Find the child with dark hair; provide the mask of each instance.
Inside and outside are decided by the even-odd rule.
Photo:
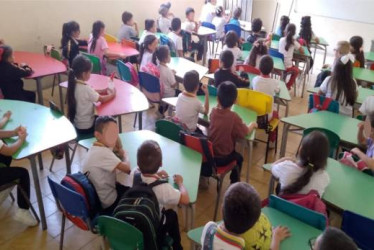
[[[279,179],[280,187],[280,192],[283,194],[307,194],[312,190],[316,190],[321,198],[329,182],[329,176],[326,170],[327,161],[329,154],[329,144],[328,139],[324,133],[318,131],[314,131],[304,137],[303,137],[300,148],[298,158],[296,161],[289,157],[282,158],[272,164],[272,172],[273,176]]]
[[[290,21],[289,17],[284,15],[283,15],[280,20],[280,24],[275,33],[277,35],[281,37],[282,37],[286,34],[284,34],[286,27]]]
[[[138,42],[139,46],[140,45],[144,42],[145,37],[148,35],[155,35],[157,31],[156,24],[155,20],[151,19],[146,19],[145,22],[145,29],[142,34]]]
[[[203,6],[201,10],[200,20],[201,24],[203,22],[207,22],[211,23],[215,15],[217,0],[205,0],[205,4]]]
[[[129,12],[125,11],[122,15],[122,20],[123,24],[120,29],[117,36],[119,42],[120,40],[120,43],[123,39],[130,40],[137,37],[139,33],[137,24],[133,19],[133,14]]]
[[[245,60],[244,64],[247,64],[254,67],[259,68],[260,62],[261,57],[268,54],[268,50],[265,39],[258,39],[256,42],[255,41],[248,57]]]
[[[314,40],[317,44],[319,41],[318,37],[315,36],[312,30],[311,17],[309,16],[303,16],[301,20],[300,30],[299,35],[299,43],[308,48],[309,52],[311,52],[311,41]],[[309,64],[309,68],[312,68],[313,66],[313,59],[311,58],[309,58],[310,62]]]
[[[23,89],[24,83],[22,79],[24,77],[30,76],[32,74],[32,70],[27,64],[23,64],[19,65],[14,62],[13,51],[11,47],[6,45],[0,45],[0,89],[5,99],[16,100],[30,102],[34,103],[36,96],[34,92],[25,90]]]
[[[225,37],[224,27],[227,22],[227,20],[224,16],[224,11],[222,6],[218,6],[217,8],[216,6],[216,14],[212,21],[212,24],[215,26],[216,30],[216,37],[217,39],[221,39]]]
[[[340,229],[333,227],[327,227],[322,234],[318,236],[318,237],[314,243],[313,248],[313,250],[358,250],[358,248],[354,241]]]
[[[73,60],[68,76],[67,102],[68,108],[68,118],[73,124],[78,134],[94,134],[94,125],[95,120],[94,103],[99,102],[104,103],[109,101],[114,98],[117,90],[108,88],[107,90],[97,91],[93,90],[86,82],[90,79],[92,64],[90,60],[84,56],[80,55]]]
[[[236,65],[238,60],[242,57],[242,52],[239,46],[240,41],[238,36],[236,32],[232,30],[228,32],[227,31],[224,42],[223,51],[228,50],[229,50],[233,53],[234,57],[233,65],[234,67],[234,69]]]
[[[208,135],[209,138],[213,144],[213,148],[215,157],[216,166],[224,166],[235,160],[237,163],[237,168],[233,169],[230,175],[231,184],[240,181],[240,175],[243,158],[239,153],[235,151],[235,144],[238,139],[242,139],[253,131],[257,127],[257,123],[253,122],[248,125],[244,124],[242,120],[235,112],[231,111],[231,107],[235,102],[237,98],[237,89],[234,83],[227,81],[220,83],[217,92],[217,97],[218,103],[217,107],[213,108],[210,114],[210,123]]]
[[[100,72],[104,75],[106,75],[106,58],[105,56],[107,55],[108,45],[104,37],[105,31],[105,26],[103,22],[101,21],[97,21],[93,23],[92,31],[88,44],[88,52],[91,54],[95,55],[100,59],[102,72]]]
[[[240,28],[240,23],[239,21],[242,13],[242,9],[240,7],[236,7],[233,13],[233,16],[229,22],[229,24],[233,24],[239,26]]]
[[[191,57],[194,58],[194,51],[197,50],[197,61],[198,61],[202,60],[204,49],[203,43],[200,40],[195,42],[192,36],[193,33],[197,33],[199,26],[199,25],[195,20],[195,11],[192,7],[188,7],[185,12],[186,16],[186,20],[182,25],[182,30],[189,33],[191,42],[190,43],[190,48],[186,48],[189,50],[193,50],[192,51]]]
[[[234,57],[233,53],[229,50],[225,50],[221,52],[219,65],[220,63],[220,67],[214,74],[214,78],[215,86],[218,87],[222,82],[229,81],[233,83],[238,87],[247,87],[249,86],[249,82],[247,79],[243,79],[239,76],[236,73],[233,69]]]
[[[163,227],[165,230],[173,240],[173,249],[184,249],[181,245],[181,240],[177,213],[171,208],[180,205],[188,205],[190,201],[188,193],[183,184],[183,177],[177,174],[172,177],[174,182],[178,187],[178,189],[174,188],[170,183],[164,183],[153,187],[152,189],[158,201],[160,208],[160,210],[165,209],[164,213],[166,218]],[[141,180],[146,184],[150,184],[163,178],[168,177],[166,171],[160,169],[162,165],[162,152],[160,146],[156,141],[151,140],[147,140],[142,143],[137,152],[137,160],[138,168],[131,172],[130,176],[130,180],[133,180],[135,175],[140,173]]]
[[[171,21],[174,17],[174,15],[173,14],[169,12],[171,7],[171,3],[169,2],[161,4],[158,13],[159,11],[160,16],[157,21],[157,26],[161,33],[168,34],[170,31],[171,25]]]
[[[198,116],[200,112],[206,115],[209,113],[209,94],[207,86],[203,84],[201,88],[205,95],[205,100],[204,105],[197,99],[196,95],[200,87],[199,76],[198,71],[192,70],[185,73],[183,81],[183,85],[185,90],[179,94],[176,105],[176,116],[180,122],[184,123],[191,132],[202,132],[197,128]]]
[[[363,51],[363,38],[360,36],[352,36],[349,41],[351,48],[351,53],[356,56],[355,57],[356,61],[354,62],[354,66],[364,68],[365,66],[365,59]]]
[[[107,116],[101,116],[96,119],[95,126],[95,130],[94,134],[97,141],[92,146],[88,151],[82,164],[82,168],[83,172],[90,172],[88,177],[94,186],[97,193],[103,209],[102,214],[111,216],[121,197],[127,191],[128,187],[124,186],[116,181],[116,170],[129,174],[131,170],[128,158],[122,148],[116,148],[122,152],[122,160],[113,152],[113,148],[119,145],[121,145],[119,137],[119,129],[116,121],[113,117]]]
[[[261,19],[260,18],[256,18],[252,20],[252,29],[250,34],[247,38],[247,42],[248,42],[253,44],[257,39],[262,38],[266,38],[266,32],[262,31],[262,24],[263,24]]]
[[[169,32],[168,36],[171,40],[173,43],[178,57],[183,57],[183,42],[181,34],[181,20],[178,18],[173,18],[171,22],[171,28],[172,32]]]
[[[139,57],[139,61],[140,65],[139,68],[141,72],[147,72],[147,68],[149,63],[152,63],[153,55],[156,49],[158,44],[158,40],[156,36],[152,34],[148,34],[144,39],[144,42],[140,44]]]
[[[80,34],[80,27],[78,23],[74,21],[71,21],[63,24],[62,33],[61,45],[62,53],[63,57],[68,60],[69,64],[70,68],[71,67],[73,59],[79,54],[79,50],[80,46],[86,46],[88,45],[87,41],[78,39]]]

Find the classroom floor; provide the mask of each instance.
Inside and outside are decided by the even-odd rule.
[[[55,161],[52,173],[48,169],[52,158],[50,152],[48,151],[43,153],[44,170],[39,172],[42,192],[48,226],[47,230],[43,231],[40,226],[28,228],[13,220],[13,216],[16,210],[17,205],[8,198],[0,205],[0,249],[58,249],[59,244],[61,221],[61,214],[57,208],[47,181],[47,176],[51,176],[57,180],[61,180],[66,173],[65,160]],[[72,250],[79,249],[100,249],[101,239],[99,236],[79,229],[67,220],[65,232],[64,248]],[[250,169],[250,179],[249,183],[254,186],[259,193],[262,199],[266,198],[270,173],[264,172],[261,167],[264,162],[265,150],[265,143],[256,143],[253,152],[253,163]],[[198,196],[196,204],[195,227],[202,226],[213,218],[214,207],[216,196],[216,182],[212,179],[208,190],[200,190]],[[300,98],[300,94],[294,98],[292,90],[290,106],[289,116],[307,112],[307,95],[305,91],[304,98]],[[302,136],[291,133],[288,138],[286,156],[294,155]],[[156,118],[154,107],[144,114],[143,123],[143,129],[154,130],[154,125]],[[184,225],[182,213],[180,208],[179,216],[182,238],[182,244],[187,250],[191,246],[184,229]],[[134,131],[133,125],[134,115],[125,115],[122,120],[123,131]],[[86,151],[82,149],[78,149],[72,167],[72,172],[80,171],[80,161],[84,156]],[[21,161],[14,161],[12,165],[26,167],[29,171],[31,177],[30,165],[28,161],[25,160]],[[38,212],[33,180],[31,190],[31,201]],[[314,85],[316,74],[319,70],[315,70],[314,74],[311,74],[309,81],[306,87]],[[245,154],[241,179],[245,181],[247,158]],[[51,94],[51,89],[44,90],[45,104]],[[317,54],[317,69],[322,66],[322,56]],[[271,162],[277,158],[273,156],[275,151],[271,151],[268,162]],[[229,185],[228,176],[223,186],[223,193]],[[53,99],[58,103],[58,94],[55,92]],[[284,116],[284,109],[281,105],[280,115]],[[280,124],[279,135],[281,139],[282,127]],[[280,145],[280,140],[279,138],[278,149]],[[218,219],[222,219],[220,215]]]

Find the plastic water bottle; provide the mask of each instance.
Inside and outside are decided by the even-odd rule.
[[[112,90],[115,88],[114,82],[114,79],[115,73],[113,72],[110,76],[108,82],[108,87],[111,91]]]

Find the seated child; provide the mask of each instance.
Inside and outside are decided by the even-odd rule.
[[[255,41],[248,57],[246,58],[244,63],[257,68],[258,69],[259,69],[260,61],[261,57],[268,54],[268,49],[266,45],[266,41],[263,39],[258,39],[256,42]]]
[[[197,33],[199,26],[199,25],[195,20],[195,11],[193,8],[189,7],[186,10],[186,20],[182,25],[182,30],[186,31],[192,35],[193,33]],[[204,47],[202,42],[200,40],[198,41],[193,41],[192,37],[193,38],[195,38],[195,36],[191,37],[191,41],[190,50],[192,50],[192,52],[191,57],[194,58],[194,51],[197,50],[197,61],[201,61],[203,56],[204,51]]]
[[[28,65],[23,63],[20,65],[14,62],[13,51],[11,47],[6,45],[0,45],[0,89],[5,99],[16,100],[30,102],[34,103],[36,96],[34,92],[25,90],[23,89],[24,83],[22,79],[24,77],[30,76],[32,73],[32,69]]]
[[[179,175],[174,175],[173,177],[174,183],[179,187],[176,189],[169,183],[161,184],[153,187],[153,190],[157,198],[160,208],[160,212],[164,208],[166,209],[165,214],[166,218],[164,226],[163,226],[165,230],[173,240],[173,249],[184,249],[181,245],[181,240],[177,213],[172,209],[179,205],[188,205],[190,201],[188,193],[183,184],[183,178]],[[168,177],[168,174],[164,171],[159,169],[162,165],[162,152],[158,142],[151,140],[145,140],[138,149],[137,154],[137,160],[138,168],[131,172],[130,181],[134,179],[136,172],[140,171],[142,181],[149,185],[159,179]]]
[[[290,21],[289,17],[284,15],[283,15],[280,20],[280,24],[277,29],[275,33],[277,35],[280,37],[283,37],[284,36],[284,32],[286,28],[286,27]]]
[[[174,45],[174,47],[176,51],[176,55],[179,57],[183,57],[183,42],[181,34],[181,20],[178,18],[173,18],[171,22],[171,30],[173,31],[168,33],[168,37],[170,38]]]
[[[137,37],[139,33],[137,24],[133,19],[133,14],[129,12],[125,11],[122,15],[122,20],[123,24],[120,29],[117,36],[119,42],[120,42],[125,39],[128,40],[130,40]]]
[[[301,20],[300,28],[299,37],[298,39],[300,44],[307,47],[308,50],[311,54],[311,42],[314,41],[317,43],[319,42],[319,38],[315,36],[314,32],[312,30],[311,17],[309,16],[303,16]],[[313,58],[309,58],[309,68],[310,70],[313,66],[314,62],[313,63]]]
[[[212,23],[215,26],[216,30],[216,37],[217,39],[221,39],[225,37],[225,34],[224,27],[227,22],[226,18],[224,16],[224,11],[222,6],[218,6],[217,8],[216,6],[216,16],[213,18]]]
[[[354,66],[357,67],[365,68],[365,59],[363,51],[363,38],[360,36],[353,36],[352,38],[351,36],[349,43],[350,43],[350,47],[351,53],[355,56],[356,60],[354,63]]]
[[[145,22],[145,29],[142,34],[138,42],[139,46],[140,45],[144,42],[145,37],[148,35],[155,35],[157,31],[156,24],[155,20],[151,19],[146,19]]]
[[[333,227],[327,227],[322,234],[318,236],[312,247],[313,250],[358,250],[358,248],[354,241],[340,229]]]
[[[234,169],[231,173],[230,176],[231,184],[240,181],[240,175],[243,158],[239,153],[235,151],[236,140],[245,138],[249,134],[257,127],[257,123],[253,122],[247,125],[243,122],[239,115],[232,111],[231,110],[232,105],[234,104],[237,98],[237,87],[231,82],[227,81],[220,84],[217,91],[217,95],[218,105],[211,110],[210,117],[210,123],[208,135],[209,139],[212,143],[215,157],[216,166],[224,166],[236,159],[238,168]]]
[[[222,212],[223,222],[219,225],[211,221],[206,224],[203,230],[201,238],[202,249],[211,249],[213,250],[228,249],[232,250],[237,249],[266,249],[279,250],[280,242],[284,239],[290,236],[288,229],[284,227],[276,227],[273,232],[267,216],[261,213],[261,200],[256,190],[250,184],[243,182],[232,184],[227,190],[223,199]],[[265,236],[260,236],[265,233]],[[271,243],[269,242],[272,236]]]
[[[12,113],[9,111],[5,112],[0,121],[0,161],[0,165],[4,165],[7,167],[0,167],[0,186],[16,181],[18,182],[17,189],[17,198],[18,208],[14,216],[14,219],[30,227],[35,226],[38,224],[37,220],[33,217],[29,210],[30,206],[22,194],[20,188],[22,188],[28,198],[30,198],[30,180],[28,170],[24,168],[20,167],[9,167],[12,160],[12,155],[16,153],[20,147],[24,144],[27,136],[26,128],[20,126],[12,130],[1,130],[9,120]],[[5,144],[1,139],[6,138],[13,137],[18,135],[18,139],[12,144]],[[6,198],[11,190],[10,188],[8,192],[4,190],[0,193],[2,197],[0,198],[0,203]]]
[[[224,40],[225,45],[223,47],[223,51],[228,50],[229,50],[233,53],[234,57],[233,66],[235,67],[237,63],[238,60],[241,59],[242,55],[242,52],[238,45],[239,45],[239,40],[238,36],[235,31],[228,31],[225,37],[225,42]]]
[[[369,113],[374,112],[374,96],[368,96],[364,101],[360,107],[359,110],[360,113],[365,116],[369,115]]]
[[[139,71],[142,72],[148,72],[147,68],[149,68],[148,64],[152,63],[154,67],[156,67],[152,62],[153,56],[158,44],[158,40],[156,36],[152,34],[148,34],[144,39],[144,42],[140,44],[139,57],[139,64],[140,62]]]
[[[101,21],[95,21],[93,25],[92,32],[89,39],[88,46],[88,52],[96,56],[100,59],[101,65],[101,74],[106,75],[107,73],[106,64],[107,60],[106,59],[108,47],[108,45],[104,37],[105,31],[105,26],[103,22]]]
[[[61,45],[62,53],[63,57],[68,60],[69,66],[71,67],[73,59],[79,54],[80,45],[81,46],[86,46],[88,45],[87,41],[78,39],[80,34],[80,27],[78,23],[74,21],[73,21],[68,22],[63,24],[62,33]]]
[[[73,124],[78,134],[84,134],[89,135],[94,133],[95,117],[94,103],[99,102],[104,103],[113,99],[116,94],[116,89],[107,89],[99,91],[96,91],[86,83],[90,78],[92,66],[91,61],[83,55],[79,55],[73,60],[71,68],[68,75],[67,103],[68,105],[68,118]]]
[[[169,2],[161,4],[159,11],[160,16],[157,21],[157,26],[161,33],[168,34],[170,31],[171,25],[171,21],[174,17],[175,16],[171,13],[169,11],[171,7],[171,3]]]
[[[240,7],[236,7],[233,13],[233,16],[229,22],[229,24],[234,24],[240,27],[240,23],[239,20],[241,16],[242,12],[242,9]]]
[[[120,154],[121,158],[123,158],[123,162],[112,150],[119,144],[119,131],[117,123],[113,117],[107,116],[101,116],[96,119],[95,126],[95,130],[94,134],[97,140],[88,151],[82,164],[82,168],[83,172],[89,172],[89,179],[95,187],[97,193],[103,209],[102,214],[111,216],[122,195],[127,191],[128,187],[122,185],[116,181],[116,170],[129,174],[131,170],[129,160],[122,149],[116,149],[121,152]]]
[[[176,116],[180,122],[184,123],[191,132],[202,132],[197,128],[198,116],[200,112],[206,115],[209,113],[209,93],[206,85],[202,85],[201,88],[205,95],[205,101],[204,105],[197,99],[196,95],[200,87],[199,76],[198,71],[192,70],[185,73],[183,84],[185,90],[179,94],[176,105]]]
[[[250,34],[247,38],[247,42],[252,43],[252,44],[259,38],[266,38],[266,32],[263,32],[262,29],[262,21],[260,18],[256,18],[252,20],[252,25],[251,30],[252,30]]]
[[[233,83],[238,87],[244,87],[244,88],[249,86],[249,81],[250,80],[241,78],[233,69],[234,57],[233,53],[229,50],[225,50],[221,52],[220,57],[220,67],[214,74],[214,78],[215,86],[218,87],[222,82],[229,81]]]
[[[329,182],[329,176],[326,170],[325,170],[329,153],[329,143],[325,134],[318,131],[314,131],[304,137],[303,137],[297,160],[296,161],[289,157],[282,158],[272,164],[272,172],[273,176],[279,179],[280,187],[280,194],[306,194],[313,190],[317,191],[321,198]]]

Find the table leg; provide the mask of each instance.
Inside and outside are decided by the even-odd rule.
[[[39,210],[39,212],[42,224],[42,229],[45,230],[47,229],[47,225],[44,208],[41,191],[39,180],[38,172],[36,163],[35,156],[30,156],[29,158],[31,166],[32,173],[33,177],[36,194]]]
[[[249,175],[250,167],[252,163],[252,156],[253,146],[253,142],[254,141],[250,140],[248,142],[248,160],[246,178],[246,182],[249,183]]]
[[[58,81],[59,93],[60,105],[60,109],[63,114],[64,114],[64,110],[63,99],[62,87],[59,85],[61,82],[61,78],[59,73],[58,75]]]
[[[274,189],[274,185],[275,179],[273,175],[271,175],[271,178],[269,184],[268,196],[269,198],[271,194],[273,194]]]
[[[284,124],[282,136],[282,139],[280,151],[280,157],[284,157],[285,156],[285,152],[287,141],[288,132],[289,128],[290,125],[288,124]]]
[[[207,50],[207,36],[203,36],[201,37],[203,41],[204,54],[203,52],[203,66],[207,65],[206,64]]]
[[[142,111],[140,112],[138,112],[138,120],[139,130],[142,130]]]
[[[120,114],[118,117],[118,118],[119,133],[122,133],[122,119]]]
[[[306,68],[304,74],[303,85],[302,87],[301,98],[303,98],[305,88],[306,82],[306,78],[308,75],[309,70],[310,62],[309,58],[306,58]]]
[[[185,208],[185,231],[187,232],[193,228],[194,223],[195,205],[196,204],[189,203]]]
[[[324,53],[323,66],[325,63],[327,52],[327,47],[328,46],[324,45]]]
[[[42,157],[41,153],[38,154],[39,169],[42,170],[44,169]]]
[[[317,48],[317,44],[314,44],[314,49],[313,60],[315,63],[315,59]],[[312,68],[312,72],[313,74],[313,70]]]
[[[43,98],[42,87],[41,78],[36,78],[37,91],[38,97],[38,101],[40,105],[43,105]]]
[[[67,174],[70,174],[71,172],[71,167],[72,161],[70,160],[70,156],[69,147],[67,143],[65,146],[64,152],[65,150],[65,154],[66,168]]]
[[[287,100],[285,103],[286,110],[285,113],[285,117],[288,117],[289,107],[289,103]]]

